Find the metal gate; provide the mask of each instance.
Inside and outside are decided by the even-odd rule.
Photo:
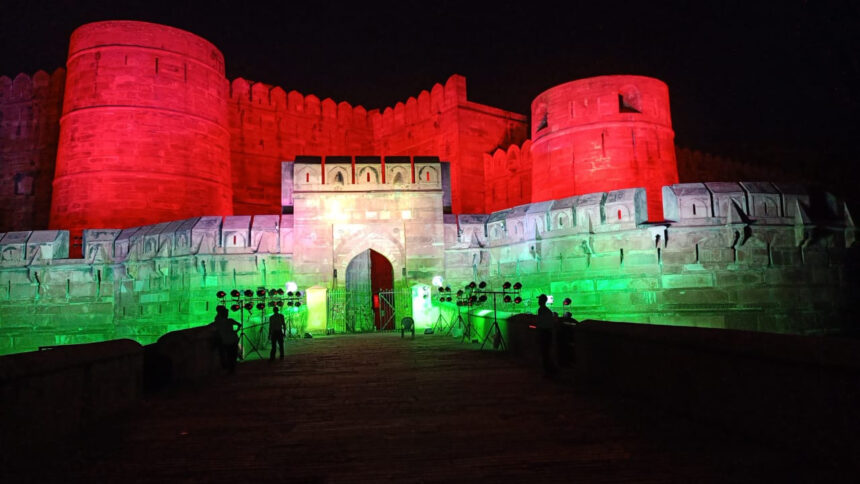
[[[379,300],[381,321],[380,330],[387,331],[395,331],[401,329],[401,324],[403,317],[412,317],[412,310],[411,289],[390,290],[385,290],[378,293]]]
[[[327,299],[328,316],[327,327],[335,333],[356,333],[377,331],[373,304],[377,300],[381,319],[378,331],[399,331],[403,317],[411,316],[411,289],[384,290],[374,294],[364,288],[360,288],[356,290],[348,290],[344,288],[337,288],[328,290]]]

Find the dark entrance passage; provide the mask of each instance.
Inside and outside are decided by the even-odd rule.
[[[394,310],[393,299],[389,302],[389,298],[381,297],[380,292],[392,291],[393,287],[393,267],[386,257],[375,251],[370,249],[359,254],[348,264],[346,272],[346,297],[347,329],[353,331],[394,330],[393,318]]]

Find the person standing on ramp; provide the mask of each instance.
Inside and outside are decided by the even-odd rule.
[[[286,329],[286,323],[283,315],[279,313],[279,309],[276,305],[273,309],[274,313],[269,317],[269,337],[271,342],[270,361],[274,360],[276,352],[276,345],[278,346],[280,353],[280,359],[284,359],[284,341]]]

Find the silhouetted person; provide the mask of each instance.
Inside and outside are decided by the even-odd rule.
[[[553,376],[556,372],[556,367],[553,361],[552,352],[553,332],[556,320],[555,314],[546,306],[548,298],[544,293],[538,297],[539,307],[537,314],[537,321],[538,341],[540,349],[544,373],[545,376]]]
[[[274,360],[276,352],[276,343],[280,351],[280,359],[284,359],[284,340],[286,329],[286,323],[283,315],[279,313],[279,309],[276,305],[273,309],[274,313],[269,317],[269,337],[271,342],[270,361]]]
[[[216,306],[216,315],[214,323],[222,366],[230,371],[234,371],[237,364],[239,338],[237,331],[242,327],[240,323],[229,317],[228,309],[222,305]]]

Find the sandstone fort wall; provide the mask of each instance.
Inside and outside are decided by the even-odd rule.
[[[57,69],[51,74],[39,70],[32,76],[20,74],[13,79],[0,75],[0,188],[0,208],[0,232],[25,228],[34,229],[45,229],[48,225],[61,110],[65,80],[65,69]]]
[[[676,220],[658,224],[645,223],[646,204],[643,189],[596,193],[516,207],[489,215],[446,216],[434,240],[446,239],[441,256],[424,237],[425,217],[416,225],[375,218],[324,223],[311,216],[295,222],[292,215],[203,217],[122,230],[88,230],[84,235],[85,259],[67,259],[68,234],[61,231],[11,232],[0,238],[0,346],[3,352],[23,351],[41,346],[125,337],[148,343],[168,331],[210,322],[217,289],[283,287],[287,281],[297,281],[302,288],[327,280],[333,266],[344,267],[356,252],[370,248],[382,251],[393,263],[398,287],[429,283],[437,270],[454,289],[474,280],[485,280],[494,288],[506,280],[523,282],[526,305],[499,308],[504,311],[534,311],[537,293],[550,293],[556,297],[555,311],[564,310],[557,302],[569,296],[574,317],[636,322],[795,333],[823,333],[847,328],[851,296],[857,281],[845,268],[856,266],[856,228],[845,206],[792,185],[751,183],[737,184],[678,184],[666,188],[664,210]],[[309,272],[295,256],[318,229],[336,233],[344,243],[326,244],[330,264],[315,263]],[[426,251],[396,253],[380,242],[395,227],[412,247],[428,246]],[[438,201],[419,209],[438,213]],[[396,276],[406,266],[405,277]]]

